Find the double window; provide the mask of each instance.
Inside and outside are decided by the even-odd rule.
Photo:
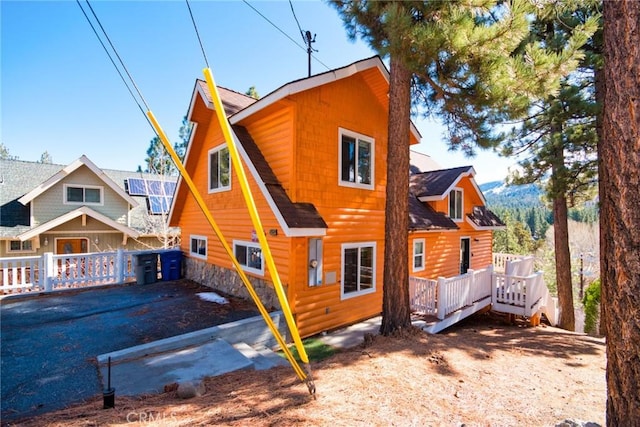
[[[208,151],[209,161],[209,193],[229,190],[231,186],[231,165],[230,161],[229,150],[226,144],[216,147]]]
[[[8,252],[34,252],[32,240],[27,240],[23,241],[17,240],[11,240],[9,243]]]
[[[343,186],[348,186],[360,188],[373,189],[374,175],[374,139],[340,128],[339,133],[340,138],[339,159],[339,184]]]
[[[96,186],[70,185],[64,185],[64,204],[86,204],[101,205],[103,202],[103,188]]]
[[[234,253],[237,260],[245,271],[261,275],[264,275],[264,262],[261,248],[259,244],[254,242],[234,241],[233,243]]]
[[[415,239],[413,242],[413,272],[421,271],[425,269],[425,239]]]
[[[449,194],[449,216],[452,220],[457,221],[461,221],[463,218],[463,193],[461,189],[452,189]]]
[[[203,236],[192,235],[190,238],[190,254],[197,258],[207,259],[207,238]]]
[[[342,269],[341,296],[343,299],[375,292],[376,274],[375,262],[376,256],[376,245],[374,242],[367,243],[342,244]]]

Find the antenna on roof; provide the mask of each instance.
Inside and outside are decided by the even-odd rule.
[[[310,31],[306,31],[303,35],[304,40],[307,46],[308,62],[308,77],[312,76],[311,75],[311,64],[312,52],[317,52],[318,50],[311,48],[311,44],[316,42],[316,34],[313,35],[313,40],[311,37],[311,33]]]

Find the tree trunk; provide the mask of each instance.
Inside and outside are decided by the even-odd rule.
[[[566,196],[562,193],[558,193],[553,200],[554,241],[556,270],[556,280],[558,296],[558,301],[560,309],[559,327],[566,330],[575,331],[575,320],[573,298],[573,291],[568,231],[568,212]]]
[[[604,1],[604,42],[605,88],[603,123],[603,143],[599,146],[605,192],[600,194],[600,211],[601,225],[605,231],[602,237],[606,242],[600,246],[605,261],[601,267],[603,298],[606,324],[607,374],[607,426],[640,426],[640,281],[640,29],[640,3],[636,0]]]
[[[411,73],[397,56],[392,55],[391,60],[389,99],[389,117],[388,130],[387,176],[386,192],[384,269],[382,325],[379,332],[386,336],[400,329],[407,328],[411,325],[408,274],[408,180],[409,166],[410,108],[411,102],[410,93]]]
[[[602,125],[603,113],[602,108],[604,101],[604,72],[602,68],[597,68],[594,70],[595,94],[596,101],[600,108],[596,120],[596,128],[598,140],[598,154],[602,151],[601,146],[604,140]],[[605,255],[608,251],[607,243],[610,238],[606,233],[608,232],[608,227],[604,227],[604,223],[601,219],[599,222],[600,262],[600,266],[605,266]],[[602,162],[602,158],[598,156],[598,178],[599,194],[604,194],[607,192],[605,179],[607,175],[604,170],[604,166]],[[606,326],[604,297],[601,290],[600,316],[599,323],[599,334],[606,337]],[[603,282],[602,270],[600,276],[601,286]]]

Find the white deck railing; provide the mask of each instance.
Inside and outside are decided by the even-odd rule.
[[[144,251],[126,251],[120,250],[113,252],[55,255],[51,253],[46,253],[41,256],[0,258],[0,293],[7,294],[30,292],[48,292],[59,289],[84,287],[114,283],[125,283],[136,279],[135,255],[166,252],[168,250]]]
[[[541,272],[533,273],[533,257],[512,256],[513,258],[501,257],[504,261],[503,266],[508,272],[494,272],[493,265],[478,271],[470,270],[465,274],[449,278],[440,277],[437,281],[414,277],[410,277],[410,293],[411,309],[421,314],[434,315],[440,320],[462,309],[469,310],[470,306],[474,305],[473,311],[489,304],[497,311],[530,317],[544,311],[551,323],[555,324],[557,317],[557,303],[550,295]],[[486,299],[486,304],[475,304]]]

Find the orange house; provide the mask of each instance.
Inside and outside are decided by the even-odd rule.
[[[239,262],[267,308],[279,306],[256,234],[265,233],[301,336],[308,336],[377,315],[381,312],[383,270],[389,73],[379,57],[372,57],[332,71],[288,83],[259,100],[222,88],[220,93],[263,225],[263,230],[254,230],[229,158],[229,152],[214,111],[211,97],[205,82],[197,80],[187,117],[194,125],[184,164]],[[185,184],[179,181],[170,217],[170,224],[181,227],[187,277],[225,292],[241,296],[248,296],[243,284]],[[417,229],[413,233],[416,237],[425,235],[426,248],[437,233],[452,237],[456,233]],[[421,139],[417,129],[411,123],[410,144],[416,144]],[[434,201],[434,209],[440,210],[448,201]],[[464,188],[475,185],[462,179],[458,184]]]
[[[409,194],[410,227],[409,234],[410,275],[431,279],[442,277],[450,277],[465,273],[470,269],[482,269],[492,264],[492,254],[493,230],[505,229],[505,225],[498,217],[485,207],[485,199],[474,179],[475,171],[471,165],[457,168],[433,170],[425,172],[413,172],[410,177]]]

